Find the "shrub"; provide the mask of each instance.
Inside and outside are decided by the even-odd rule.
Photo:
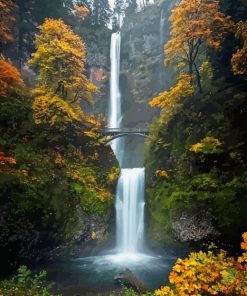
[[[46,276],[46,272],[42,271],[36,275],[32,275],[32,272],[25,266],[21,266],[18,270],[18,274],[11,279],[0,282],[0,296],[24,296],[22,295],[29,296],[56,296],[50,292],[51,288],[52,288],[52,284],[46,282],[45,278]]]
[[[178,259],[169,276],[170,285],[162,287],[154,292],[156,296],[177,296],[200,295],[247,295],[247,252],[244,252],[237,260],[232,257],[229,257],[225,251],[222,250],[215,254],[211,251],[205,252],[191,253],[187,259]],[[241,247],[243,250],[247,251],[247,231],[243,235],[244,242],[242,242]]]

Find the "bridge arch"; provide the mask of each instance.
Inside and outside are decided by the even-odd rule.
[[[137,136],[145,138],[149,137],[148,136],[147,134],[137,133],[121,133],[117,134],[113,136],[108,140],[107,141],[106,143],[109,143],[114,140],[118,138],[129,136]]]
[[[149,129],[147,128],[110,128],[106,129],[102,132],[104,136],[112,137],[105,143],[108,143],[118,138],[129,136],[135,136],[144,137],[144,138],[148,137],[149,131]]]

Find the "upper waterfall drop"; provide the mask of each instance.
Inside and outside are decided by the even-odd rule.
[[[116,33],[112,33],[111,40],[111,57],[110,55],[111,63],[111,69],[110,90],[110,102],[109,123],[109,127],[112,128],[119,128],[121,124],[122,115],[121,114],[121,96],[119,86],[120,63],[120,59],[121,37],[121,33],[119,32],[114,32]]]

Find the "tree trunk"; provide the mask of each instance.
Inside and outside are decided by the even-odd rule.
[[[23,31],[22,25],[23,27],[23,17],[24,13],[22,5],[20,5],[19,8],[19,25],[18,42],[18,68],[21,74],[22,66],[23,47],[23,40],[24,36]]]
[[[194,65],[194,66],[196,74],[197,85],[200,93],[202,93],[203,92],[201,82],[201,78],[200,73],[196,64],[195,62]]]
[[[190,60],[189,65],[189,73],[191,77],[190,84],[193,85],[193,64]]]

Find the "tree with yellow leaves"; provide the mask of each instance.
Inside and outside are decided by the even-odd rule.
[[[237,24],[237,26],[236,37],[242,41],[242,47],[238,49],[236,53],[233,55],[232,60],[232,69],[234,74],[237,75],[243,75],[247,73],[247,21],[242,21]]]
[[[171,24],[171,38],[165,46],[166,63],[168,64],[172,61],[176,62],[180,68],[188,68],[191,78],[195,73],[198,87],[200,91],[202,91],[201,80],[198,64],[198,57],[203,50],[203,46],[210,46],[217,49],[219,48],[225,36],[233,26],[233,24],[229,17],[224,15],[220,10],[220,5],[219,0],[182,0],[177,7],[173,10],[170,18]]]
[[[92,102],[91,93],[95,91],[95,86],[91,83],[90,83],[85,74],[85,70],[86,48],[80,37],[73,32],[72,29],[61,20],[50,19],[46,19],[44,23],[40,28],[40,33],[36,37],[35,43],[37,50],[32,56],[30,63],[32,67],[38,70],[38,78],[40,82],[39,86],[36,90],[36,92],[45,90],[62,97],[64,99],[73,102],[80,100],[84,100],[88,102]]]
[[[166,108],[172,105],[176,105],[177,104],[179,100],[192,94],[194,90],[194,88],[190,83],[191,76],[189,74],[183,73],[182,73],[177,80],[177,81],[176,85],[172,87],[169,91],[165,91],[161,93],[157,97],[153,98],[151,102],[148,104],[152,107],[157,107]]]
[[[46,19],[44,23],[40,28],[40,32],[36,37],[35,43],[37,50],[32,56],[29,64],[38,71],[38,85],[34,90],[35,99],[33,103],[34,119],[36,124],[46,126],[54,129],[55,127],[60,131],[70,130],[72,135],[72,129],[77,134],[82,134],[82,125],[88,129],[98,130],[98,123],[90,116],[85,115],[80,104],[82,100],[93,103],[92,94],[96,89],[94,85],[88,80],[85,73],[86,49],[84,44],[78,35],[75,34],[69,26],[65,24],[62,20]]]
[[[190,84],[191,78],[190,74],[185,73],[181,73],[178,78],[176,84],[167,91],[165,91],[161,93],[156,97],[152,99],[149,103],[150,107],[154,108],[155,107],[159,107],[162,109],[161,113],[162,121],[164,122],[168,122],[175,112],[181,105],[181,100],[187,97],[192,95],[194,92],[194,86]]]
[[[34,122],[38,125],[43,124],[41,125],[46,125],[52,127],[56,127],[59,131],[64,131],[69,124],[71,127],[73,123],[77,123],[82,122],[83,118],[83,113],[81,109],[77,109],[72,107],[69,103],[63,100],[59,97],[55,95],[49,94],[44,94],[46,95],[36,97],[33,103],[33,112]]]

